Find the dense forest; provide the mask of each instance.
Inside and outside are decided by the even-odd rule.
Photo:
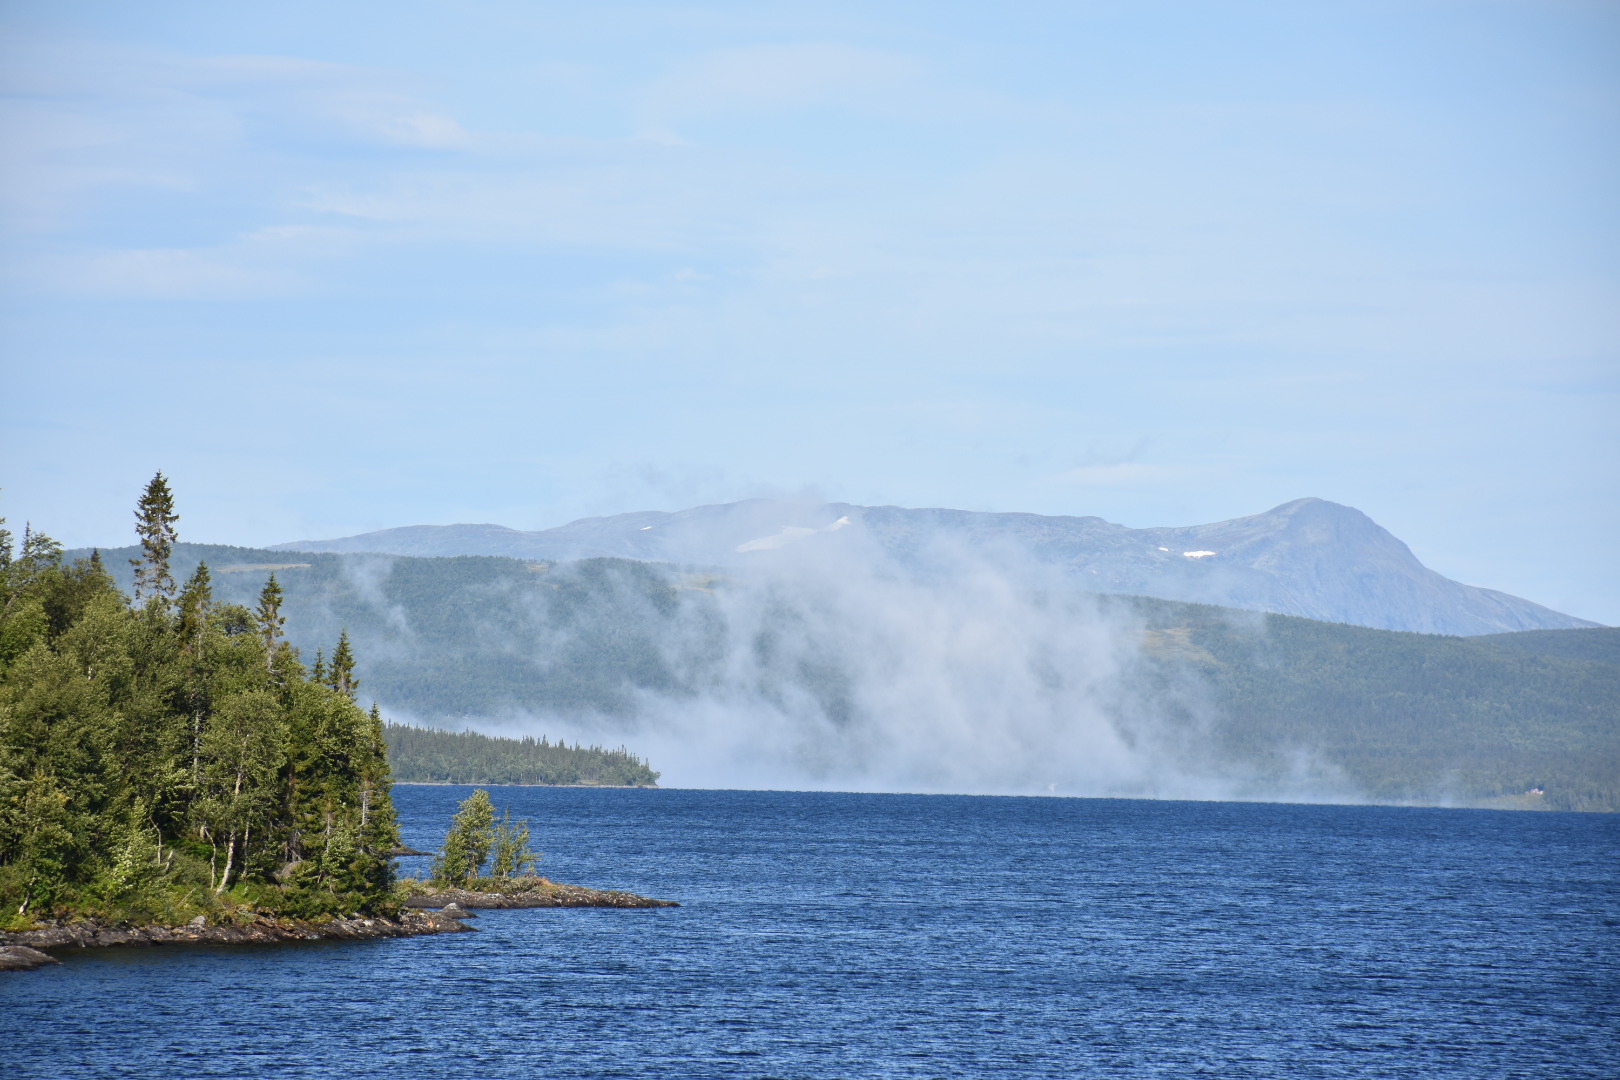
[[[1179,745],[1217,771],[1256,778],[1256,791],[1307,759],[1359,794],[1381,800],[1580,809],[1620,809],[1620,631],[1609,628],[1528,632],[1472,638],[1406,633],[1141,598],[1099,597],[1099,610],[1145,644],[1135,677],[1166,724],[1186,730]],[[174,562],[186,570],[206,559],[219,592],[249,605],[268,572],[285,587],[290,637],[308,653],[347,629],[361,652],[368,693],[422,724],[460,729],[468,717],[516,720],[537,715],[569,720],[577,731],[603,716],[634,725],[649,702],[696,698],[714,685],[733,651],[759,645],[729,638],[721,601],[738,579],[696,569],[605,558],[553,565],[492,557],[423,558],[322,554],[179,545]],[[832,664],[783,672],[806,692],[839,709],[839,671]],[[128,551],[107,564],[120,571]]]
[[[541,737],[503,738],[472,732],[453,732],[389,723],[382,729],[396,782],[542,785],[655,786],[659,774],[625,748],[605,749],[599,746],[570,746]]]
[[[260,590],[255,608],[217,598],[208,566],[194,561],[178,584],[172,560],[178,516],[166,479],[159,473],[139,500],[133,565],[117,567],[132,587],[132,605],[97,554],[70,562],[52,539],[29,528],[16,549],[11,532],[0,533],[0,929],[63,913],[121,922],[178,923],[199,915],[214,918],[253,908],[301,917],[397,909],[390,856],[398,841],[381,717],[358,706],[354,653],[346,637],[309,669],[285,638],[281,595],[273,579]]]
[[[1185,722],[1200,723],[1218,754],[1280,776],[1307,756],[1336,770],[1362,794],[1377,800],[1439,799],[1472,805],[1573,810],[1620,810],[1620,629],[1602,628],[1526,632],[1470,638],[1405,633],[1137,598],[1132,603],[1148,624],[1148,652],[1160,680],[1185,687],[1190,677],[1202,689],[1208,712]]]

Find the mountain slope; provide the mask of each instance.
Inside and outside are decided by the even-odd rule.
[[[892,619],[870,634],[858,616],[881,614],[891,598],[833,602],[791,578],[761,591],[769,566],[705,576],[638,560],[591,560],[554,566],[493,557],[419,558],[314,553],[294,561],[277,552],[180,544],[173,555],[177,577],[207,559],[221,601],[252,602],[272,567],[285,590],[286,631],[308,661],[346,628],[359,658],[360,698],[428,724],[458,728],[468,720],[515,724],[522,732],[659,744],[659,766],[737,752],[731,784],[748,783],[762,762],[792,761],[796,778],[880,775],[894,761],[958,769],[965,785],[996,770],[1037,791],[1113,744],[1084,718],[1098,709],[1141,750],[1137,758],[1226,783],[1197,797],[1314,797],[1620,810],[1620,629],[1575,629],[1465,638],[1395,632],[1144,598],[1031,595],[997,611],[951,581],[906,588],[921,616]],[[1071,619],[1089,621],[1100,633],[1043,647]],[[106,565],[127,589],[131,549],[102,552]],[[943,649],[941,663],[907,676],[916,656]],[[1034,621],[1025,650],[1004,648]],[[1117,773],[1110,766],[1091,782],[1105,786]],[[1047,702],[1049,725],[1028,720]]]
[[[492,525],[411,526],[340,539],[279,544],[275,551],[370,552],[417,556],[488,555],[555,561],[606,556],[727,568],[775,558],[788,547],[855,553],[868,544],[922,573],[949,574],[965,560],[985,560],[1005,569],[1059,570],[1089,590],[1222,605],[1386,629],[1462,636],[1595,625],[1507,594],[1456,582],[1424,566],[1400,540],[1351,507],[1307,497],[1249,517],[1192,527],[1131,529],[1099,518],[756,500],[669,512],[644,512],[578,520],[557,528],[528,532]]]

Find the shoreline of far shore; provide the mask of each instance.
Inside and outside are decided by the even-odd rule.
[[[391,781],[393,786],[432,786],[517,787],[577,788],[617,789],[622,790],[663,790],[656,783],[650,784],[617,785],[585,783],[571,784],[554,784],[505,782],[485,780],[467,781],[409,781],[395,779]]]

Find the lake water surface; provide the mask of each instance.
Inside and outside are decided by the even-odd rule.
[[[0,1075],[11,1077],[1085,1077],[1614,1077],[1620,1074],[1620,815],[1066,799],[711,791],[493,788],[496,806],[529,818],[550,878],[680,900],[684,907],[649,911],[545,910],[483,912],[477,933],[369,943],[78,951],[60,967],[0,978]],[[434,848],[466,787],[397,787],[406,843]]]

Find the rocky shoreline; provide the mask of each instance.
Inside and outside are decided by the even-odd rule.
[[[579,886],[553,883],[542,879],[519,888],[499,892],[458,889],[444,889],[410,895],[405,902],[409,909],[446,909],[452,906],[462,909],[496,909],[558,907],[585,907],[639,909],[681,906],[677,902],[643,897],[632,893],[614,890],[598,890]]]
[[[599,908],[642,909],[680,906],[677,902],[649,898],[618,890],[600,890],[530,878],[517,880],[503,892],[456,889],[422,891],[409,895],[397,917],[353,917],[314,921],[255,914],[242,921],[210,926],[201,916],[185,926],[116,926],[90,920],[66,922],[23,931],[0,931],[0,972],[34,970],[61,961],[41,950],[101,947],[138,947],[171,944],[248,945],[313,940],[368,940],[471,931],[462,919],[475,917],[472,908]]]
[[[311,940],[372,940],[473,930],[448,913],[406,909],[396,917],[350,917],[316,922],[259,915],[246,922],[212,926],[196,921],[185,926],[110,926],[87,920],[23,931],[0,932],[0,970],[27,970],[58,962],[40,949],[107,947],[134,947],[171,944],[264,944]]]

